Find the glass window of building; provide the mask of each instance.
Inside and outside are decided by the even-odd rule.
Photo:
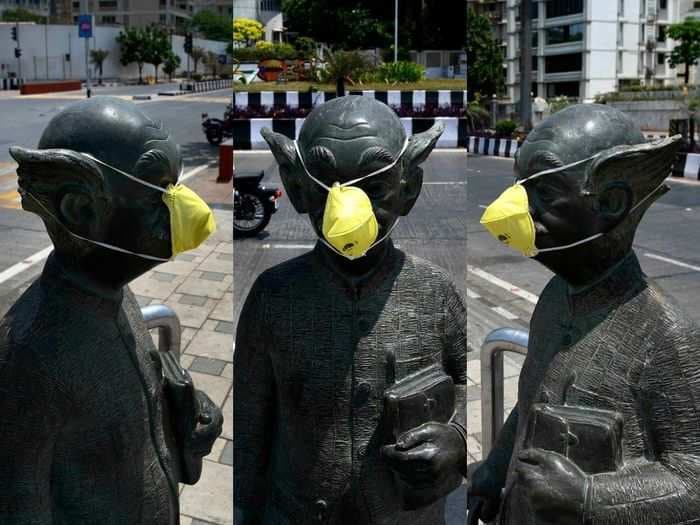
[[[659,9],[663,10],[666,9],[667,9],[667,0],[659,0]]]
[[[546,29],[546,44],[549,45],[580,41],[583,40],[583,23],[571,24],[573,25],[551,27]]]
[[[660,42],[664,42],[666,39],[666,26],[662,25],[658,25],[657,28],[658,28],[657,33],[657,41]]]
[[[536,48],[538,45],[538,31],[533,31],[532,34],[532,41],[531,43],[532,47]]]
[[[666,60],[666,57],[665,53],[658,53],[657,56],[657,65],[664,65]]]
[[[554,55],[545,57],[545,74],[553,73],[576,72],[582,70],[582,53],[572,53],[570,54]]]
[[[583,0],[548,0],[546,3],[546,18],[551,18],[579,14],[583,13]]]
[[[580,88],[580,83],[576,81],[572,82],[559,82],[546,84],[547,99],[558,96],[563,96],[575,98],[579,98]]]

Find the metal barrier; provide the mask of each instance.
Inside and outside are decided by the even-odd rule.
[[[162,352],[171,352],[178,364],[180,360],[181,332],[180,322],[177,315],[173,309],[165,305],[152,305],[144,307],[141,310],[144,320],[148,329],[158,329],[158,349]]]
[[[480,351],[481,382],[482,456],[486,457],[492,447],[497,435],[504,423],[504,385],[503,352],[513,352],[523,355],[527,355],[528,337],[528,332],[523,330],[508,328],[500,328],[489,333],[485,339]]]

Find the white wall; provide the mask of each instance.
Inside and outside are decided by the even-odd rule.
[[[56,80],[85,78],[85,46],[84,39],[79,39],[77,27],[62,25],[42,25],[20,24],[19,37],[22,50],[22,75],[25,80]],[[93,38],[89,39],[89,48],[109,50],[109,54],[103,65],[103,78],[135,79],[139,76],[136,64],[120,65],[120,48],[116,40],[121,28],[97,26],[93,32]],[[11,40],[11,29],[15,24],[0,24],[0,42],[12,44],[0,46],[0,78],[7,77],[9,72],[18,73],[18,62],[14,55],[15,42]],[[200,39],[194,39],[194,45],[213,51],[218,54],[225,54],[226,42],[218,42]],[[186,66],[186,55],[183,49],[184,37],[175,35],[173,39],[173,50],[181,57],[181,70],[184,71]],[[153,65],[144,65],[143,76],[152,76],[154,71]],[[203,66],[199,63],[198,72],[203,73]],[[67,53],[71,55],[70,61],[64,60]],[[159,78],[164,77],[161,66]],[[90,64],[91,70],[95,71],[95,66]],[[92,78],[97,78],[93,71]]]

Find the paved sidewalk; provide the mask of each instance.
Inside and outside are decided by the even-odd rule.
[[[177,312],[182,327],[181,364],[188,369],[197,388],[202,390],[222,408],[225,421],[222,435],[218,438],[210,455],[205,458],[202,477],[195,486],[181,485],[180,498],[182,525],[233,525],[232,486],[232,396],[233,261],[231,185],[213,183],[217,174],[217,168],[210,168],[204,173],[184,183],[200,194],[214,210],[218,230],[198,249],[181,254],[173,261],[160,265],[131,283],[130,287],[141,305],[166,304]]]

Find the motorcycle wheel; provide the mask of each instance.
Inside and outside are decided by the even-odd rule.
[[[221,128],[218,126],[214,127],[211,127],[206,130],[206,137],[208,141],[211,145],[218,145],[222,142],[223,138],[223,134]]]
[[[234,216],[233,229],[234,237],[251,237],[256,235],[266,227],[270,220],[272,212],[263,200],[258,194],[241,193],[239,199],[239,206],[237,210],[234,205]]]

